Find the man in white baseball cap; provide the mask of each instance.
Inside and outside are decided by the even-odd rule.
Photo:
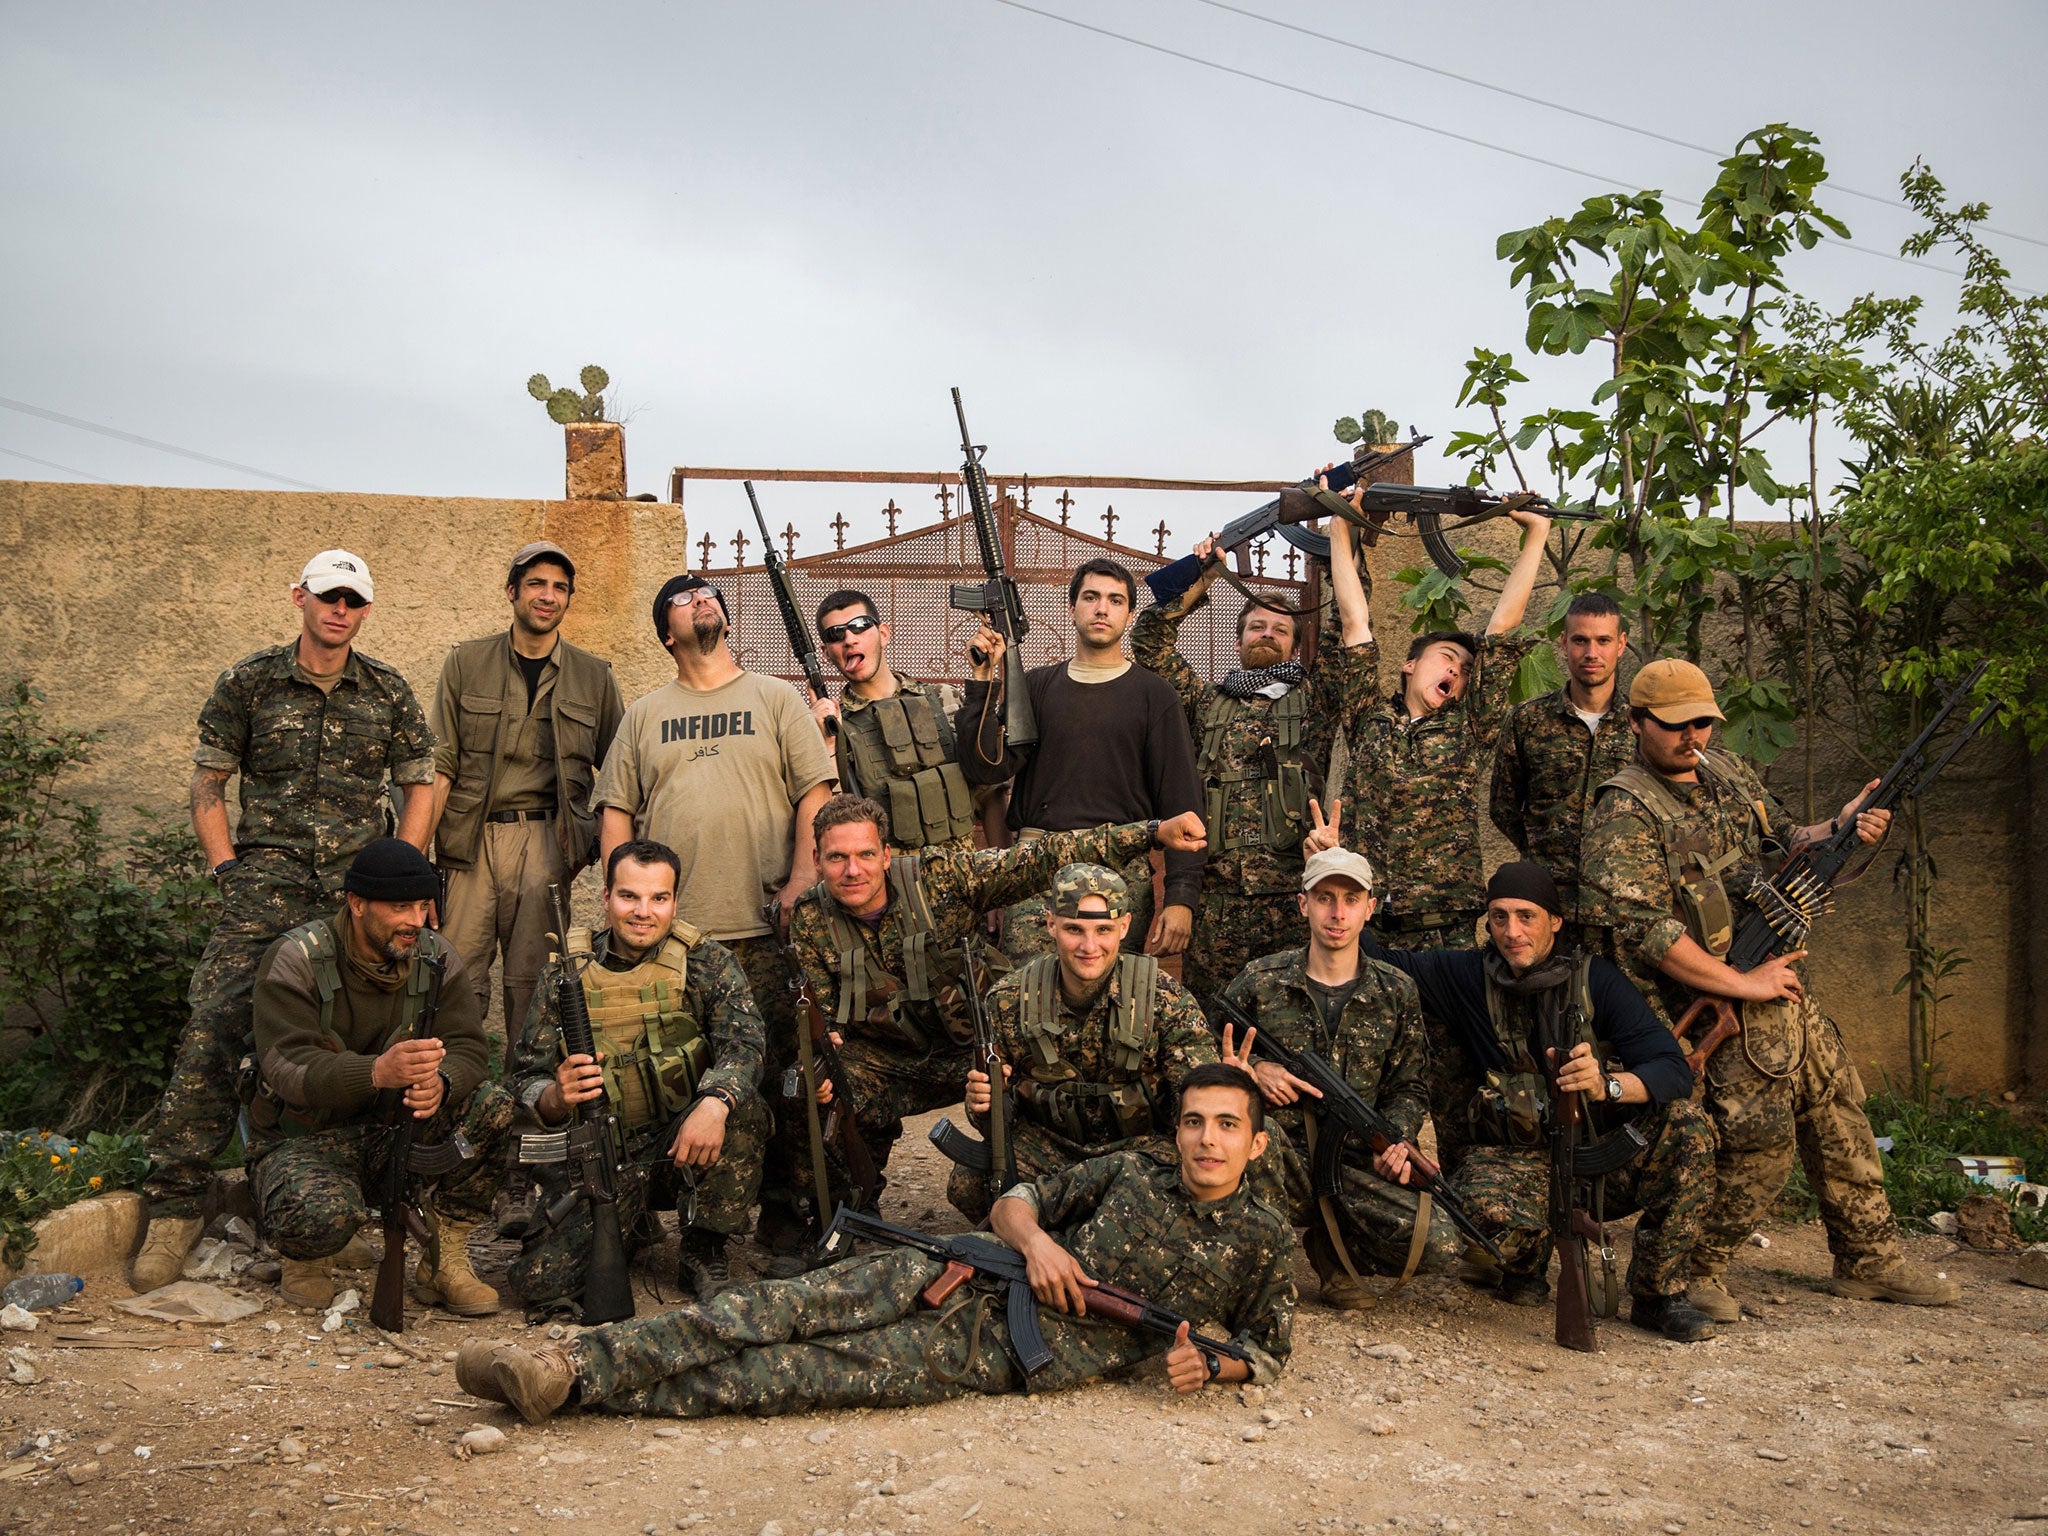
[[[317,596],[326,596],[342,588],[350,589],[363,599],[363,606],[374,600],[373,582],[367,561],[347,550],[331,549],[316,554],[306,563],[295,586]]]

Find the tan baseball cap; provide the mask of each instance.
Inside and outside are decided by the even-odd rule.
[[[353,590],[366,600],[374,601],[373,583],[367,562],[358,556],[341,548],[319,552],[307,562],[298,579],[297,585],[312,594],[322,596],[342,588]]]
[[[1302,892],[1311,892],[1324,878],[1344,877],[1368,892],[1374,887],[1374,873],[1368,859],[1361,853],[1338,847],[1321,850],[1306,862],[1301,885]]]
[[[523,545],[512,557],[508,575],[508,585],[516,584],[526,566],[544,557],[562,566],[569,576],[572,587],[575,579],[575,566],[565,550],[553,541],[539,540]]]
[[[1676,726],[1699,718],[1726,719],[1718,705],[1706,674],[1694,664],[1678,658],[1665,658],[1648,663],[1635,674],[1627,700],[1631,708],[1643,708],[1665,725]]]

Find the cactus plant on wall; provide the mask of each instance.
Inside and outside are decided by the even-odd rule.
[[[536,373],[527,380],[527,392],[543,403],[551,419],[563,425],[579,422],[598,422],[606,420],[603,393],[609,386],[609,376],[601,366],[592,364],[584,367],[578,376],[583,391],[566,388],[554,388],[545,374]]]
[[[1398,441],[1399,424],[1379,410],[1366,410],[1361,417],[1341,417],[1334,425],[1333,432],[1338,441],[1348,445],[1362,442],[1369,445],[1394,443]]]

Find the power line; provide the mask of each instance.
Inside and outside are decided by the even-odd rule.
[[[268,471],[145,437],[0,396],[0,407],[111,438],[306,491],[323,491],[327,488],[278,475]]]
[[[1593,113],[1561,102],[1463,74],[1231,4],[1226,0],[1195,0],[1200,4],[1268,25],[1551,110],[1706,155],[1718,161],[1727,158],[1724,150]],[[1832,180],[1827,184],[1832,191],[1909,212],[1917,211],[1896,197],[1855,188]],[[1984,232],[2048,248],[2048,239],[1984,225]]]
[[[1631,182],[1506,146],[1499,143],[1380,110],[1349,99],[1315,91],[1302,86],[1109,29],[1014,0],[992,0],[996,4],[1195,65],[1317,101],[1587,179],[1626,192]],[[1912,267],[1917,270],[1966,279],[1969,274],[1849,240],[1836,239],[1833,246]],[[2030,294],[2038,291],[2013,284],[2013,291]]]
[[[51,461],[8,448],[0,445],[0,454],[51,469],[55,469],[74,476],[84,481],[97,484],[109,484],[113,483],[100,477],[74,467]]]

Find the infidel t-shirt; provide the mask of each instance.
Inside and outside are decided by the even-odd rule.
[[[676,913],[718,941],[769,934],[763,904],[789,879],[795,805],[809,789],[832,778],[832,764],[814,719],[793,685],[772,676],[745,672],[731,682],[709,691],[692,690],[673,680],[629,705],[600,774],[592,803],[630,812],[636,836],[661,842],[676,850],[683,868]]]

